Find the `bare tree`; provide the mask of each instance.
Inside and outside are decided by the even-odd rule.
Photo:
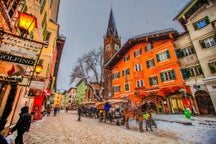
[[[82,80],[86,82],[94,92],[95,98],[97,98],[100,102],[102,99],[102,93],[98,96],[95,91],[93,87],[91,86],[90,81],[93,81],[98,83],[99,85],[100,83],[100,92],[102,88],[103,89],[101,86],[102,85],[103,77],[102,71],[103,67],[103,48],[101,47],[97,50],[91,50],[90,52],[86,53],[79,58],[78,59],[76,65],[73,67],[72,72],[70,76],[71,80],[71,83],[73,83],[77,78]]]

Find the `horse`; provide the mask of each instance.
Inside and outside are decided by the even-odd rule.
[[[152,117],[150,116],[149,115],[147,119],[144,118],[144,115],[144,114],[149,113],[147,114],[151,114],[154,110],[155,112],[156,106],[152,101],[149,101],[145,103],[138,107],[125,107],[123,111],[124,115],[124,120],[126,124],[126,128],[129,129],[129,123],[128,125],[129,118],[131,118],[136,119],[139,123],[139,128],[140,132],[141,132],[145,131],[143,129],[143,124],[142,124],[144,119],[146,120],[146,130],[148,130],[148,127],[149,125],[152,132],[153,131],[150,123],[150,126],[149,123],[150,122],[152,122]]]

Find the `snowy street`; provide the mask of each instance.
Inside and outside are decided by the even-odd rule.
[[[126,129],[125,126],[119,126],[103,123],[99,123],[97,119],[82,117],[81,122],[77,121],[77,111],[70,111],[66,114],[65,111],[62,111],[55,116],[54,117],[52,113],[49,117],[45,116],[42,120],[36,121],[31,124],[30,132],[24,135],[24,143],[27,144],[87,144],[85,143],[94,144],[112,144],[110,143],[127,144],[131,143],[136,144],[158,144],[156,143],[165,144],[174,144],[172,143],[181,144],[200,144],[198,143],[207,144],[212,144],[216,142],[216,118],[214,117],[209,118],[201,117],[193,117],[189,120],[184,117],[184,115],[154,115],[158,128],[153,131],[145,131],[141,134],[138,129],[138,124],[133,120],[129,121],[130,129]],[[192,122],[192,125],[184,125],[179,123],[173,122],[168,122],[165,120],[176,121],[188,121]],[[142,126],[145,127],[145,124]]]

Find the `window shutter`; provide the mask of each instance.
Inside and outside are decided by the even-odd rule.
[[[174,70],[171,70],[172,76],[173,81],[175,78],[176,80],[176,75]]]
[[[122,70],[122,76],[124,76],[124,70]]]
[[[206,48],[204,41],[205,40],[201,40],[199,41],[201,46],[203,47],[201,48]]]
[[[211,73],[215,73],[216,71],[216,67],[212,64],[214,63],[208,63],[208,65],[210,69]]]
[[[207,24],[211,23],[210,22],[209,18],[206,16],[204,20],[206,23]]]
[[[159,54],[156,54],[157,62],[160,62]]]
[[[140,49],[140,56],[142,53],[142,49]]]
[[[163,75],[163,73],[160,73],[160,77],[162,82],[164,82],[165,81]]]
[[[151,77],[149,77],[149,82],[151,87],[153,84],[153,82]]]
[[[118,72],[118,78],[120,78],[120,72]]]
[[[166,53],[168,60],[170,57],[170,53],[168,49],[166,52]]]
[[[146,61],[147,68],[151,67],[150,66],[150,65],[149,61]]]
[[[189,78],[190,76],[190,69],[188,68],[184,68],[186,69],[182,69],[180,70],[183,78],[184,80]]]
[[[202,74],[203,74],[203,72],[200,64],[198,67],[199,72]]]
[[[134,57],[136,57],[136,52],[134,52]]]
[[[112,74],[112,79],[114,79],[114,74]]]
[[[195,50],[194,46],[192,46],[190,47],[193,54],[196,53]]]
[[[213,37],[216,43],[216,33]]]
[[[193,23],[194,29],[197,30],[198,28],[198,27],[197,23]]]
[[[128,67],[127,72],[128,70],[127,74],[130,75],[130,69]]]
[[[175,52],[178,59],[181,58],[180,53],[180,49],[176,49]]]

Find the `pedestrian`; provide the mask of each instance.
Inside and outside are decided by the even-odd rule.
[[[78,106],[78,121],[81,121],[82,108],[81,106]]]
[[[69,107],[70,106],[66,106],[66,110],[65,108],[67,114]]]
[[[55,105],[54,110],[54,116],[56,116],[58,109]]]
[[[58,110],[58,112],[59,114],[61,109],[59,105]]]
[[[48,104],[47,111],[47,116],[50,116],[51,110],[50,104],[49,106]]]
[[[29,107],[27,106],[23,106],[25,107],[21,108],[21,111],[19,119],[16,124],[11,130],[11,132],[15,132],[13,131],[17,130],[17,137],[15,139],[15,144],[23,144],[23,135],[24,133],[29,131],[31,123],[31,118],[32,118],[30,114],[29,113]]]
[[[7,140],[5,138],[1,133],[0,135],[0,144],[8,144]]]

